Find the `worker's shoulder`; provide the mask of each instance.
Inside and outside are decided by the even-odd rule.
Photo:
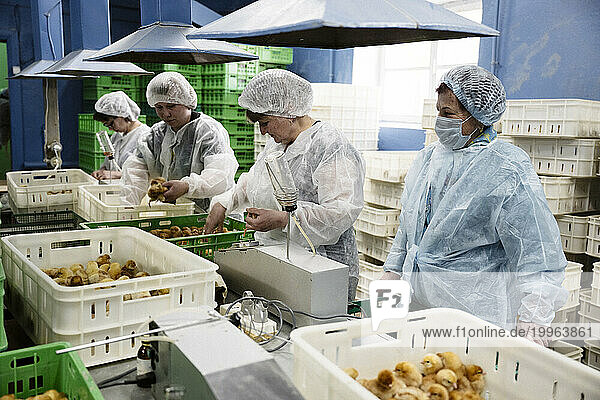
[[[313,149],[318,148],[328,153],[342,151],[359,154],[358,150],[354,147],[345,134],[338,128],[326,122],[321,122],[318,128],[311,136],[311,143],[309,147],[313,152]]]
[[[524,168],[528,170],[533,168],[533,166],[529,155],[522,149],[502,139],[496,139],[483,150],[487,152],[494,152],[496,156],[503,160],[506,164],[511,165],[515,168],[521,170]]]

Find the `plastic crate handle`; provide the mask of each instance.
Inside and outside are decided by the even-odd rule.
[[[139,218],[144,218],[161,217],[165,217],[167,216],[167,212],[165,211],[144,211],[138,213]]]

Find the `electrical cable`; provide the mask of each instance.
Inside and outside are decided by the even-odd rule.
[[[294,313],[307,316],[314,319],[320,320],[324,320],[338,318],[347,318],[356,319],[360,319],[362,318],[353,315],[347,314],[340,314],[324,316],[319,316],[311,314],[306,312],[295,310],[294,309]]]
[[[117,382],[111,382],[101,386],[99,385],[97,385],[99,389],[103,389],[115,386],[124,385],[137,384],[137,381],[135,380],[125,380],[127,381]]]
[[[291,216],[299,230],[306,240],[311,248],[312,252],[316,255],[316,251],[312,243],[301,226],[300,225],[294,214],[292,212]]]
[[[113,377],[109,378],[106,379],[97,383],[97,386],[102,386],[106,384],[122,378],[136,371],[137,368],[133,368],[128,370]]]

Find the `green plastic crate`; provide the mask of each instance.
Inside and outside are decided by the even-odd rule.
[[[254,124],[247,122],[242,122],[238,120],[223,120],[219,119],[219,121],[229,133],[231,135],[254,135]]]
[[[291,48],[282,47],[262,46],[258,46],[256,50],[255,54],[259,56],[259,61],[266,63],[279,64],[291,64],[293,61],[293,49]]]
[[[268,63],[257,61],[252,61],[247,64],[246,70],[246,75],[250,78],[263,71],[269,69],[286,69],[287,65],[279,64]]]
[[[224,119],[225,120],[231,120],[246,121],[246,110],[238,106],[226,105],[203,105],[203,112],[208,115],[218,120]]]
[[[76,352],[65,353],[60,355],[55,355],[57,350],[71,347],[67,342],[59,342],[11,351],[0,354],[0,396],[7,394],[16,394],[17,398],[25,398],[43,393],[48,390],[53,389],[66,394],[70,400],[104,400],[103,396]]]
[[[112,88],[108,87],[90,86],[86,87],[84,82],[83,95],[83,101],[89,101],[93,100],[95,101],[105,94],[110,93],[116,91]],[[142,89],[135,87],[137,88],[124,88],[120,89],[128,95],[134,102],[139,103],[142,101]]]
[[[99,121],[94,121],[92,113],[84,113],[78,115],[78,122],[80,137],[82,132],[87,133],[92,133],[95,135],[96,132],[104,130],[104,131],[108,131],[109,135],[113,133],[113,131],[109,130]],[[138,120],[143,123],[146,123],[146,115],[139,115]]]
[[[126,75],[122,75],[120,76],[101,76],[95,79],[84,81],[93,83],[97,86],[102,87],[111,87],[114,91],[119,90],[127,89],[136,88],[141,86],[141,80],[142,76]]]
[[[231,131],[229,136],[230,140],[230,145],[234,151],[241,150],[254,150],[254,136],[232,134]]]
[[[254,152],[253,147],[252,149],[244,150],[241,149],[239,150],[234,149],[234,152],[236,159],[240,165],[245,165],[250,164],[250,165],[254,163]]]
[[[99,169],[104,162],[105,161],[105,157],[103,153],[89,153],[85,151],[79,150],[79,165],[81,169],[89,173]]]
[[[239,62],[237,63],[215,64],[206,64],[202,66],[202,74],[205,75],[236,74],[244,74],[246,69],[246,64],[243,62]]]
[[[245,222],[236,220],[232,218],[227,217],[224,222],[224,227],[234,232],[220,233],[169,239],[166,240],[190,251],[197,255],[210,260],[214,260],[214,253],[216,250],[228,248],[234,243],[254,240],[254,231],[250,230],[245,230],[246,226]],[[111,227],[136,227],[145,231],[149,231],[155,229],[165,229],[175,226],[181,227],[188,226],[195,226],[199,227],[204,226],[208,214],[197,214],[195,215],[142,219],[121,221],[97,222],[86,222],[81,224],[82,228],[93,229]]]
[[[8,346],[7,338],[4,326],[4,317],[3,312],[4,306],[3,302],[4,296],[4,287],[5,275],[1,260],[0,261],[0,352],[6,350]],[[1,396],[1,389],[0,394]]]
[[[242,92],[241,90],[203,90],[202,95],[202,104],[207,105],[231,105],[238,106],[238,99]]]
[[[149,63],[140,63],[137,65],[148,71],[158,73],[169,71],[180,72],[183,76],[192,74],[199,75],[202,73],[201,65],[194,64],[188,65],[171,64]],[[150,75],[150,80],[152,77]]]
[[[247,84],[248,80],[247,76],[244,74],[222,74],[218,75],[202,75],[202,86],[204,90],[243,90]]]

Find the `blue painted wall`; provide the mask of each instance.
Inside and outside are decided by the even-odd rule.
[[[496,73],[505,86],[508,98],[517,99],[546,98],[580,98],[600,101],[600,0],[489,0],[483,0],[483,23],[495,28],[497,6],[500,1],[498,27],[501,35],[497,40],[496,54],[497,58]],[[496,38],[481,39],[480,46],[479,65],[490,70]]]
[[[294,48],[294,63],[287,67],[291,71],[314,83],[352,83],[353,53],[353,49],[337,50],[300,48]]]

